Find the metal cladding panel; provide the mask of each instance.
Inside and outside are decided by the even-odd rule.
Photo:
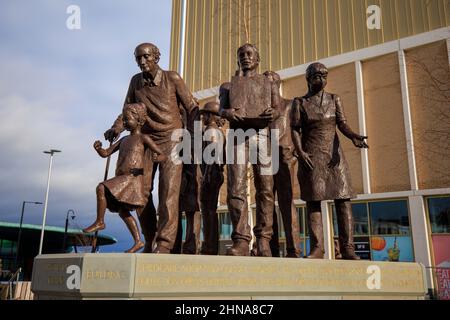
[[[261,56],[260,71],[271,69],[275,71],[394,40],[444,27],[449,25],[450,3],[446,0],[297,0],[187,0],[185,76],[186,82],[194,92],[217,86],[230,79],[236,70],[236,49],[245,42],[251,42],[259,48]],[[178,59],[180,43],[181,0],[173,0],[171,53],[170,68],[176,70],[178,66]],[[366,12],[369,5],[378,5],[381,10],[381,30],[368,30],[366,23],[368,15]]]
[[[450,186],[450,106],[449,102],[450,96],[450,77],[449,62],[446,41],[440,41],[431,44],[411,49],[406,52],[406,59],[408,75],[408,85],[410,101],[415,155],[418,177],[419,189],[431,189],[444,188]]]
[[[178,63],[180,47],[181,22],[181,13],[182,15],[181,0],[172,0],[172,9],[171,36],[170,59],[170,70],[178,70]]]
[[[404,124],[404,119],[400,79],[399,63],[397,54],[389,54],[362,62],[363,73],[365,108],[368,140],[370,147],[369,158],[371,189],[374,193],[392,192],[410,190],[411,188],[409,176],[407,148]]]

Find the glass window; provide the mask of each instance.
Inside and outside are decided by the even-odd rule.
[[[308,236],[309,234],[308,229],[306,223],[306,211],[305,207],[296,207],[297,211],[299,223],[300,241],[301,257],[303,256],[307,256],[309,253],[309,240]]]
[[[450,197],[437,197],[435,198],[428,198],[427,201],[430,225],[431,226],[433,250],[434,254],[434,263],[437,268],[448,268],[450,264]]]
[[[300,236],[303,237],[305,236],[305,208],[303,207],[298,207],[297,209],[299,225]]]
[[[232,226],[230,214],[227,212],[221,212],[220,214],[219,212],[219,216],[220,236],[220,240],[227,240],[231,239]]]
[[[398,200],[396,201],[391,201],[369,202],[370,222],[371,224],[372,234],[379,235],[410,235],[409,219],[407,201],[405,200]]]
[[[354,220],[354,233],[355,253],[362,259],[376,261],[414,261],[414,256],[412,244],[407,202],[406,200],[397,200],[393,201],[380,201],[352,203],[352,208]],[[336,213],[334,204],[332,204],[333,219],[334,243],[337,254],[338,250],[338,230]]]
[[[4,256],[6,256],[15,255],[16,251],[16,244],[18,243],[8,240],[2,240],[1,246],[0,249],[0,254]]]
[[[182,239],[186,239],[186,226],[187,224],[186,217],[183,213],[182,218],[181,224],[182,226]]]
[[[276,206],[275,209],[277,217],[277,222],[276,222],[278,226],[278,237],[281,238],[285,238],[286,236],[283,221],[281,212],[278,206]]]
[[[375,261],[412,262],[414,261],[414,257],[412,241],[411,237],[407,236],[372,236],[371,239],[371,250],[372,260]]]
[[[369,233],[368,221],[367,204],[365,203],[352,203],[352,210],[354,222],[354,236],[361,236],[368,235]],[[337,219],[336,212],[334,204],[332,204],[333,218],[333,225],[334,235],[338,237],[338,232]]]
[[[431,230],[433,234],[440,233],[450,233],[450,197],[441,197],[437,198],[428,198],[427,200]]]

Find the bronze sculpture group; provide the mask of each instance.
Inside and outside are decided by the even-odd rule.
[[[93,145],[101,157],[106,157],[119,149],[119,156],[115,177],[100,183],[97,189],[97,219],[85,232],[105,229],[104,216],[106,208],[113,212],[118,212],[132,234],[135,244],[126,252],[135,252],[143,248],[145,253],[180,253],[217,255],[219,251],[219,227],[217,206],[220,189],[224,181],[224,166],[227,168],[227,203],[233,227],[231,237],[234,244],[227,251],[227,255],[246,256],[250,254],[251,230],[248,223],[247,176],[251,138],[268,146],[272,144],[270,132],[277,129],[279,133],[278,149],[279,170],[269,175],[266,169],[272,168],[272,154],[266,160],[259,156],[252,165],[256,196],[256,222],[253,230],[257,243],[251,252],[258,256],[280,256],[276,223],[275,198],[276,194],[286,235],[287,257],[300,258],[299,220],[293,203],[294,171],[297,165],[302,200],[306,201],[308,227],[310,231],[311,246],[309,258],[324,258],[323,232],[320,201],[334,200],[337,212],[340,250],[343,259],[359,259],[354,250],[353,237],[353,222],[350,201],[355,195],[352,189],[348,166],[339,143],[336,127],[359,148],[367,148],[366,137],[354,133],[347,124],[340,97],[325,91],[328,71],[322,63],[312,63],[307,70],[308,93],[304,96],[289,100],[280,97],[280,76],[274,72],[257,73],[260,58],[257,47],[246,43],[237,50],[238,71],[231,81],[220,85],[219,103],[210,101],[201,110],[181,77],[175,72],[162,70],[158,65],[160,53],[155,44],[143,43],[135,49],[136,61],[142,72],[132,77],[122,112],[109,130],[105,131],[105,139],[113,144],[107,149],[102,149],[99,140]],[[201,118],[203,125],[203,133],[209,137],[203,144],[204,151],[212,146],[224,154],[223,160],[212,163],[180,163],[174,160],[173,151],[179,142],[171,138],[176,130],[184,128],[193,134],[195,121]],[[252,134],[241,141],[233,137],[224,150],[226,137],[223,130],[226,119],[231,130],[252,130]],[[159,168],[158,209],[153,205],[152,196],[154,173]],[[181,212],[187,216],[186,240],[181,250]],[[130,210],[136,210],[145,240],[145,247],[140,237],[136,221],[130,214]],[[200,218],[203,223],[204,240],[200,251]],[[129,130],[131,134],[115,142],[123,130]],[[245,162],[237,162],[239,152]]]

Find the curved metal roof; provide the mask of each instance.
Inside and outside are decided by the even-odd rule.
[[[67,246],[77,245],[80,246],[89,246],[95,233],[86,234],[80,229],[75,229],[69,228],[67,232]],[[0,221],[0,239],[15,241],[17,241],[20,224]],[[49,226],[45,226],[45,237],[47,241],[58,243],[62,243],[64,236],[65,230],[63,227]],[[21,236],[23,240],[29,239],[30,240],[39,240],[41,229],[41,225],[22,224],[22,234]],[[117,239],[111,236],[100,233],[98,233],[97,245],[109,245],[117,243]]]

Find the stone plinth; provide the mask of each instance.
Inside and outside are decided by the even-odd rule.
[[[329,299],[423,299],[425,295],[424,269],[419,263],[404,263],[361,261],[317,260],[278,258],[177,255],[132,254],[59,254],[38,256],[35,260],[33,272],[32,289],[37,299],[108,299],[112,298],[133,299]]]

